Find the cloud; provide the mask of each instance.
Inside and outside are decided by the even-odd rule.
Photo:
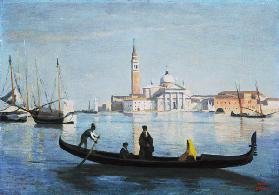
[[[50,32],[27,31],[26,31],[7,31],[4,33],[7,40],[12,41],[20,41],[26,39],[32,40],[40,42],[57,41],[84,41],[99,38],[109,37],[113,35],[113,32],[107,31],[87,32],[80,33],[76,34],[57,34]]]

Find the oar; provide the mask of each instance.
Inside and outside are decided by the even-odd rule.
[[[77,167],[78,167],[78,168],[82,166],[82,165],[87,159],[91,154],[93,151],[96,143],[94,140],[94,142],[91,149],[85,158],[81,161]]]

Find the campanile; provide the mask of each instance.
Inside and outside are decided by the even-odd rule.
[[[132,96],[136,96],[141,94],[140,83],[140,75],[139,62],[139,58],[136,51],[135,44],[135,39],[133,39],[133,48],[131,62],[131,94]]]

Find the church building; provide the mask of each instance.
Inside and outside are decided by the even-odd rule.
[[[131,61],[131,94],[128,96],[112,96],[111,99],[112,107],[112,111],[134,112],[143,111],[157,111],[161,112],[165,111],[180,110],[189,111],[191,102],[191,92],[184,87],[178,84],[167,69],[165,73],[160,80],[160,84],[151,84],[141,89],[140,69],[139,62],[139,57],[136,51],[135,43],[133,39],[133,47]]]
[[[160,84],[158,85],[152,83],[149,85],[143,88],[143,96],[154,101],[156,111],[162,111],[181,110],[188,111],[190,108],[191,101],[190,96],[191,98],[191,92],[184,87],[178,84],[177,83],[173,77],[169,72],[168,70],[167,70],[160,80]]]

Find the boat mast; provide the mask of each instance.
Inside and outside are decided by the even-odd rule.
[[[58,97],[58,111],[60,114],[61,110],[61,91],[60,86],[61,88],[60,83],[60,68],[58,60],[58,57],[57,60],[57,83]]]
[[[29,112],[29,96],[28,81],[27,79],[28,75],[28,67],[27,58],[26,47],[26,43],[24,39],[24,42],[24,63],[26,67],[25,74],[25,83],[26,87],[25,85],[26,89],[26,108]]]
[[[255,84],[256,89],[259,102],[260,113],[262,117],[263,115],[263,113],[261,105],[260,94],[258,89],[257,82]]]
[[[29,95],[28,82],[27,77],[28,71],[26,67],[25,81],[26,83],[25,82],[26,86],[26,108],[29,112]]]
[[[90,99],[89,101],[88,110],[90,110]]]
[[[240,96],[240,84],[237,88],[237,83],[236,85],[235,83],[236,87],[238,98],[239,103],[240,115],[242,115],[242,108]]]
[[[38,67],[37,62],[35,57],[35,64],[36,72],[37,82],[37,86],[38,100],[38,108],[40,112],[41,110],[41,96],[39,86],[39,78]]]
[[[9,62],[10,70],[10,74],[12,89],[12,105],[15,105],[15,98],[14,89],[13,74],[13,70],[11,56],[9,56]]]

